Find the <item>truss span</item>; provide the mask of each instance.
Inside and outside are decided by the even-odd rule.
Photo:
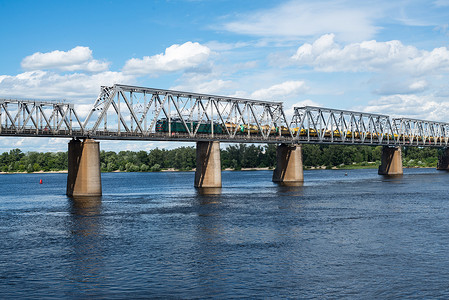
[[[294,139],[301,143],[349,144],[381,145],[388,146],[414,146],[447,147],[449,139],[449,124],[441,122],[429,121],[405,118],[395,118],[391,119],[386,115],[375,114],[317,107],[309,106],[303,107],[295,107],[293,117],[290,126],[294,135]]]
[[[81,122],[74,108],[73,104],[57,101],[18,100],[14,99],[0,99],[0,135],[7,136],[32,136],[55,137],[62,137],[83,136],[84,130]]]
[[[272,102],[203,94],[120,85],[115,85],[111,87],[103,87],[101,92],[83,125],[88,135],[97,138],[123,139],[180,140],[184,141],[201,140],[217,140],[233,142],[264,142],[291,141],[293,137],[290,130],[281,102]],[[284,128],[284,134],[280,131]]]

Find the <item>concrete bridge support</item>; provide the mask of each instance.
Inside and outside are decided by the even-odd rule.
[[[282,144],[277,147],[277,162],[276,167],[274,171],[272,181],[274,182],[287,183],[298,183],[303,182],[304,178],[303,172],[302,153],[302,149],[301,145],[290,145]]]
[[[85,196],[102,196],[100,161],[100,156],[99,143],[91,139],[86,139],[83,141],[72,139],[68,145],[68,167],[67,190],[67,195],[70,197]]]
[[[196,166],[195,179],[194,186],[200,188],[219,188],[222,186],[221,175],[220,147],[220,143],[217,141],[210,142],[206,142],[198,141],[197,143],[196,154]]]
[[[445,148],[443,149],[443,153],[440,157],[439,155],[437,166],[437,170],[445,170],[449,171],[449,148]]]
[[[381,159],[381,165],[379,166],[378,173],[380,175],[403,175],[402,156],[402,152],[401,147],[393,147],[383,146],[382,150]]]

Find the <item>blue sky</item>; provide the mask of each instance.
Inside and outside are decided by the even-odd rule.
[[[100,86],[118,83],[242,97],[263,100],[283,101],[286,110],[305,104],[449,122],[449,82],[449,0],[421,1],[260,1],[193,0],[163,1],[0,1],[0,97],[44,99],[65,99],[76,104],[81,114],[86,114],[99,92]],[[26,151],[66,151],[67,141],[62,139],[0,138],[0,152],[18,147]],[[102,149],[109,150],[142,149],[146,150],[156,147],[174,147],[163,143],[125,143],[102,142]]]

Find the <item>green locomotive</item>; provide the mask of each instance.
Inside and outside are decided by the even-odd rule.
[[[171,132],[187,133],[187,129],[181,119],[171,119],[170,125],[171,129]],[[169,132],[169,124],[168,120],[164,118],[156,122],[155,132]],[[199,127],[197,133],[211,133],[212,128],[210,123],[200,122]],[[197,120],[192,122],[186,122],[187,127],[191,133],[194,131],[198,125]],[[223,130],[222,126],[218,124],[214,124],[213,128],[213,132],[217,134],[222,134]]]

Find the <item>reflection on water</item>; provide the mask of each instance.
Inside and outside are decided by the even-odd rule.
[[[378,175],[385,179],[396,179],[394,178],[399,179],[401,178],[405,175],[401,174],[397,174],[387,175],[380,174]]]
[[[197,190],[197,194],[196,199],[199,205],[198,210],[198,215],[196,229],[194,233],[195,249],[194,260],[189,264],[190,272],[198,275],[195,285],[201,288],[201,294],[212,297],[223,294],[222,285],[221,283],[226,276],[226,272],[223,268],[226,260],[226,255],[222,250],[222,245],[225,234],[222,222],[223,221],[222,210],[223,200],[221,196],[222,188],[203,188]]]
[[[71,208],[71,212],[72,214],[82,216],[97,215],[100,213],[101,207],[101,203],[102,197],[100,196],[75,196],[77,197],[68,198]]]
[[[304,182],[277,182],[275,183],[279,185],[279,186],[292,187],[300,187],[304,186]]]
[[[78,284],[82,293],[92,294],[98,286],[102,277],[104,260],[103,253],[103,241],[101,229],[102,229],[102,217],[101,213],[102,203],[102,197],[85,197],[80,197],[68,198],[70,209],[70,225],[68,228],[71,234],[72,258],[70,272],[71,270],[71,280]],[[92,284],[86,285],[87,282]]]
[[[222,191],[222,189],[221,187],[217,188],[211,187],[205,187],[201,188],[196,188],[197,193],[200,195],[221,195]]]
[[[281,196],[298,197],[302,197],[304,194],[304,187],[303,185],[293,186],[285,186],[279,185],[281,186],[277,186],[277,194]]]

